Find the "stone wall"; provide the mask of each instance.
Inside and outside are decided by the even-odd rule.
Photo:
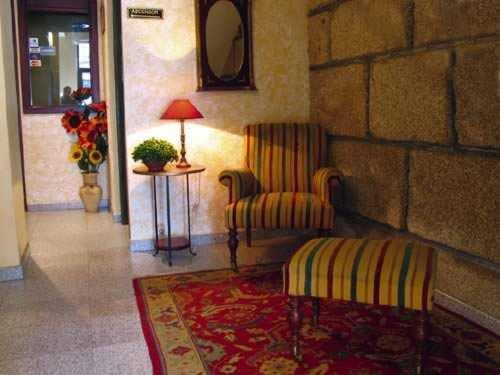
[[[498,66],[500,51],[499,17],[498,0],[345,0],[309,0],[309,43],[311,90],[311,118],[325,126],[330,132],[331,162],[346,175],[345,206],[347,210],[384,224],[409,235],[431,241],[446,251],[441,252],[438,276],[438,288],[443,292],[496,319],[500,319],[500,306],[497,298],[488,298],[500,290],[500,107],[498,83]]]

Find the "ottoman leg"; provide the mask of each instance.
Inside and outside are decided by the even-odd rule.
[[[419,361],[417,369],[417,374],[423,374],[426,368],[427,356],[428,355],[427,340],[429,336],[430,328],[429,315],[426,311],[421,311],[417,318],[417,324],[416,338],[418,342],[419,356]]]
[[[292,351],[293,355],[297,361],[301,361],[302,357],[300,353],[300,331],[302,320],[302,306],[303,302],[301,297],[297,296],[290,296],[291,300],[290,302],[291,306],[290,317],[289,317],[291,332],[292,330],[292,345],[293,343]]]
[[[230,257],[231,267],[233,271],[237,273],[238,272],[237,257],[237,250],[239,242],[236,229],[230,229],[229,232],[228,246],[230,251]]]
[[[314,326],[318,326],[319,322],[320,310],[320,299],[315,297],[313,297],[312,302],[313,313],[312,322]]]

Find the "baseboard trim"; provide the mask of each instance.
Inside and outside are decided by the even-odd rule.
[[[24,277],[24,272],[22,264],[17,266],[0,268],[0,282],[12,281],[17,280],[22,280]]]
[[[60,203],[46,204],[28,204],[26,209],[30,212],[39,212],[51,211],[74,210],[79,210],[84,208],[82,203],[79,201],[75,201],[73,202]],[[99,206],[100,210],[104,210],[108,209],[109,205],[109,199],[102,199]]]
[[[200,246],[216,244],[222,243],[227,240],[227,234],[210,234],[192,235],[191,240],[193,246]],[[154,249],[154,239],[144,239],[142,240],[131,240],[129,248],[133,252],[148,252]]]
[[[462,316],[483,328],[494,333],[495,335],[500,336],[500,321],[489,315],[457,299],[441,291],[437,290],[435,292],[435,303],[456,314]]]
[[[263,240],[275,237],[289,236],[294,235],[295,237],[298,233],[301,235],[311,235],[316,232],[313,230],[306,230],[278,229],[273,230],[256,230],[252,232],[252,240]],[[192,235],[192,242],[193,246],[201,246],[225,243],[228,238],[228,233],[216,233],[214,234],[202,234]],[[154,239],[144,239],[142,240],[131,240],[129,248],[133,252],[146,252],[151,251],[154,247]],[[238,232],[239,241],[245,240],[246,236],[245,231]]]
[[[30,246],[28,242],[22,256],[21,260],[21,264],[17,266],[0,268],[0,282],[20,280],[24,279],[24,270],[30,258]]]

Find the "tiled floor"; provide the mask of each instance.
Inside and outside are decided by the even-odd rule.
[[[151,370],[147,349],[142,334],[131,281],[134,277],[156,274],[176,273],[210,269],[226,268],[229,264],[227,247],[223,244],[195,248],[199,255],[192,257],[185,252],[174,253],[174,267],[169,267],[164,256],[154,258],[150,253],[131,253],[128,248],[128,227],[112,223],[110,214],[86,214],[80,211],[29,213],[30,254],[23,281],[0,283],[0,374],[150,374]],[[255,241],[252,249],[246,249],[242,240],[238,254],[239,265],[281,261],[287,258],[290,252],[300,244],[300,240],[289,238],[281,238],[263,241]],[[344,231],[354,230],[344,223]]]
[[[24,281],[0,283],[0,374],[100,374],[150,374],[151,368],[148,354],[142,334],[131,281],[134,277],[155,274],[186,272],[198,270],[224,268],[228,266],[228,251],[224,244],[196,248],[199,256],[191,257],[186,252],[174,253],[174,267],[169,267],[164,257],[154,257],[149,253],[131,253],[128,249],[128,228],[112,222],[109,214],[85,214],[80,211],[29,213],[30,255]],[[240,246],[239,261],[241,265],[284,260],[297,244],[295,239],[279,239],[275,240],[256,241],[251,249],[246,249],[242,241]]]

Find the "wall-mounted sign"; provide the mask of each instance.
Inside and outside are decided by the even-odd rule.
[[[145,8],[128,8],[128,17],[131,18],[137,18],[158,19],[163,19],[163,9]]]

